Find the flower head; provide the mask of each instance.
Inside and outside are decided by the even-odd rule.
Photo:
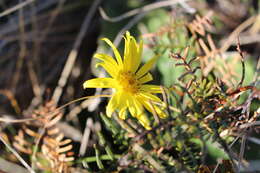
[[[84,88],[113,88],[114,90],[112,97],[109,102],[106,108],[106,112],[107,116],[111,117],[112,113],[117,110],[121,119],[125,119],[128,110],[132,116],[138,119],[141,124],[147,129],[150,129],[150,123],[144,111],[144,109],[150,112],[156,111],[157,114],[162,118],[166,117],[166,114],[157,106],[151,103],[154,102],[163,102],[154,93],[161,93],[160,87],[156,85],[145,84],[153,79],[149,71],[152,67],[158,57],[154,57],[141,67],[140,66],[141,62],[141,58],[143,47],[142,41],[138,44],[133,36],[132,37],[128,31],[124,38],[125,42],[124,53],[123,59],[117,49],[109,39],[105,38],[102,39],[112,48],[114,53],[115,59],[109,55],[98,53],[95,54],[94,57],[102,61],[96,65],[101,66],[108,72],[111,77],[105,78],[97,78],[85,81],[83,85]]]

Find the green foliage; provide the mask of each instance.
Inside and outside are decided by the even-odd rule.
[[[183,73],[184,69],[180,67],[179,69],[175,67],[176,62],[172,61],[169,61],[169,52],[179,53],[185,48],[189,46],[192,48],[189,52],[189,58],[195,54],[194,45],[195,38],[189,37],[186,27],[187,22],[185,18],[170,19],[168,14],[164,11],[158,10],[153,13],[149,14],[154,17],[148,17],[146,22],[147,28],[150,32],[155,32],[154,42],[153,49],[156,53],[160,55],[157,65],[158,69],[161,74],[162,78],[162,82],[165,86],[169,86],[174,83],[176,83],[179,76]],[[169,21],[173,21],[170,24]],[[158,34],[158,36],[155,35]]]
[[[189,35],[191,34],[187,26],[188,22],[186,18],[179,18],[171,20],[166,12],[159,10],[149,15],[143,20],[151,36],[144,40],[149,49],[145,49],[144,53],[146,61],[153,53],[160,55],[157,66],[164,88],[163,97],[164,95],[165,110],[169,117],[164,120],[156,120],[156,117],[151,119],[154,123],[153,129],[149,131],[143,131],[143,129],[133,118],[123,123],[118,118],[110,119],[103,115],[101,117],[107,130],[111,132],[111,136],[113,140],[109,142],[109,146],[120,145],[120,158],[117,164],[117,170],[123,170],[127,172],[137,172],[141,170],[178,172],[184,170],[190,172],[197,172],[202,165],[216,165],[219,159],[226,160],[227,163],[219,166],[219,170],[226,170],[232,172],[238,168],[234,161],[234,157],[230,153],[229,146],[235,139],[232,133],[240,130],[240,124],[246,123],[249,119],[254,120],[253,116],[245,118],[242,112],[246,110],[239,108],[245,106],[249,96],[248,94],[243,94],[241,98],[236,95],[247,91],[252,94],[252,87],[246,87],[240,91],[238,84],[241,79],[242,73],[240,60],[236,61],[231,61],[232,57],[226,59],[216,58],[209,61],[215,61],[215,64],[224,69],[231,63],[233,68],[238,75],[231,78],[237,86],[230,87],[230,85],[222,80],[224,74],[217,68],[212,68],[205,76],[203,72],[205,67],[201,66],[200,58],[198,56],[202,54],[197,47],[202,43],[198,43],[198,38],[203,36]],[[245,74],[244,86],[252,83],[254,72],[251,61],[245,61]],[[111,160],[118,157],[115,151],[105,149],[107,156],[111,156]],[[255,114],[256,108],[259,104],[253,102],[248,113],[251,115]],[[98,160],[96,159],[97,165],[99,165]],[[118,124],[115,124],[115,119]]]

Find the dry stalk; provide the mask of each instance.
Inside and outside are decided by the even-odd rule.
[[[196,35],[198,34],[202,36],[205,36],[206,32],[206,28],[207,29],[211,30],[213,28],[211,19],[210,19],[213,14],[213,13],[211,10],[209,13],[202,17],[201,17],[198,15],[196,15],[194,20],[190,23],[187,26],[193,35],[193,36],[197,37]]]
[[[34,110],[31,116],[36,121],[29,121],[23,125],[21,130],[19,130],[18,135],[14,137],[14,142],[13,144],[16,149],[21,152],[32,156],[32,167],[37,166],[38,169],[60,173],[63,172],[70,172],[70,166],[69,162],[73,161],[74,159],[72,150],[73,146],[70,139],[64,139],[64,136],[57,127],[57,124],[61,119],[63,115],[56,107],[53,101],[48,101],[44,106],[40,106],[37,110]],[[48,162],[48,166],[44,165],[44,163],[40,160],[45,160]],[[34,150],[31,149],[34,147]],[[40,151],[37,150],[40,149]]]

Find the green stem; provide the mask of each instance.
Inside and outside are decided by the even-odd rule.
[[[81,159],[78,160],[77,163],[85,162],[89,163],[92,162],[96,162],[96,156],[90,156],[92,157],[88,157]],[[110,156],[108,155],[100,155],[99,158],[101,160],[111,160]],[[115,157],[114,158],[118,159],[122,157],[122,156],[117,154],[113,156]]]

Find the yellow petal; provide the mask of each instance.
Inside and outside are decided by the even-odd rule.
[[[132,65],[134,61],[133,49],[131,47],[131,42],[130,38],[126,38],[125,44],[124,57],[124,69],[127,71],[132,71],[132,66],[134,65]]]
[[[123,119],[124,120],[125,120],[127,115],[127,110],[126,112],[127,108],[128,107],[124,107],[120,109],[119,112],[119,118]]]
[[[161,109],[157,106],[148,101],[145,101],[141,98],[139,98],[140,101],[149,112],[153,113],[155,111],[158,115],[160,118],[166,118],[167,116],[162,109]]]
[[[132,59],[133,61],[131,54],[130,48],[129,44],[130,46],[130,41],[129,36],[126,35],[126,37],[123,37],[125,41],[124,52],[124,63],[123,61],[124,65],[124,69],[127,71],[129,71],[130,68],[131,70]]]
[[[141,57],[139,58],[141,62],[141,59],[143,51],[143,40],[141,40],[138,47],[138,57]],[[139,65],[138,64],[138,66],[139,66]]]
[[[150,122],[146,115],[144,113],[142,114],[137,117],[138,120],[142,125],[144,127],[146,128],[144,129],[151,130],[150,123]]]
[[[153,78],[151,74],[149,73],[147,73],[147,74],[139,79],[137,80],[141,83],[140,84],[146,83],[152,80],[153,80]]]
[[[84,89],[87,88],[114,88],[116,87],[115,83],[116,85],[116,81],[114,79],[110,78],[94,78],[96,79],[91,79],[86,81],[83,83],[83,87]]]
[[[159,117],[163,119],[167,117],[167,113],[166,115],[165,112],[157,106],[155,106],[155,110],[159,116]]]
[[[161,88],[160,86],[156,85],[144,84],[146,85],[141,85],[141,86],[140,90],[145,92],[152,93],[162,93]]]
[[[130,57],[129,55],[128,59],[131,59],[131,70],[134,74],[135,73],[139,65],[140,61],[141,61],[137,51],[138,51],[138,46],[134,37],[131,37],[130,39],[129,46],[130,51],[129,49]]]
[[[125,57],[129,55],[129,46],[130,38],[130,34],[127,30],[126,35],[126,37],[123,37],[125,42],[124,49],[124,59],[125,61]]]
[[[118,102],[119,104],[118,100],[121,96],[121,94],[122,93],[118,92],[114,94],[110,100],[106,108],[106,113],[108,117],[111,117],[113,113],[117,108],[118,106]]]
[[[120,66],[122,66],[123,65],[122,60],[122,59],[118,50],[110,40],[106,38],[101,39],[106,42],[112,49],[116,58],[117,62],[119,65]]]
[[[101,62],[99,63],[98,64],[97,62],[96,67],[101,66],[110,74],[110,77],[111,75],[114,79],[117,75],[119,70],[117,69],[118,68],[113,65],[113,64]]]
[[[158,102],[162,102],[160,98],[150,93],[146,92],[140,92],[139,94],[139,98],[142,97],[143,97],[144,100],[148,100]]]
[[[136,117],[141,114],[143,113],[143,107],[141,103],[134,98],[132,97],[130,98],[129,98],[127,102],[127,106],[131,115],[134,117]]]
[[[106,63],[112,64],[113,65],[118,68],[118,65],[114,59],[114,58],[106,54],[99,53],[95,53],[97,54],[94,54],[94,57],[103,61]]]
[[[128,99],[127,102],[127,106],[131,115],[134,117],[136,117],[134,116],[138,113],[137,112],[132,99]]]
[[[125,41],[124,56],[124,67],[127,71],[131,71],[131,72],[135,73],[139,66],[141,61],[141,57],[139,55],[139,46],[136,42],[135,38],[131,36],[129,32],[127,32],[126,35],[126,37],[124,37]]]
[[[128,98],[127,94],[122,94],[122,92],[120,92],[120,97],[118,97],[118,106],[119,116],[121,119],[125,119],[127,115],[127,101],[126,99]]]
[[[126,38],[130,38],[131,35],[129,31],[126,31]]]
[[[140,68],[136,74],[136,77],[139,78],[140,78],[146,74],[153,66],[158,58],[158,56],[155,56],[144,65]]]

